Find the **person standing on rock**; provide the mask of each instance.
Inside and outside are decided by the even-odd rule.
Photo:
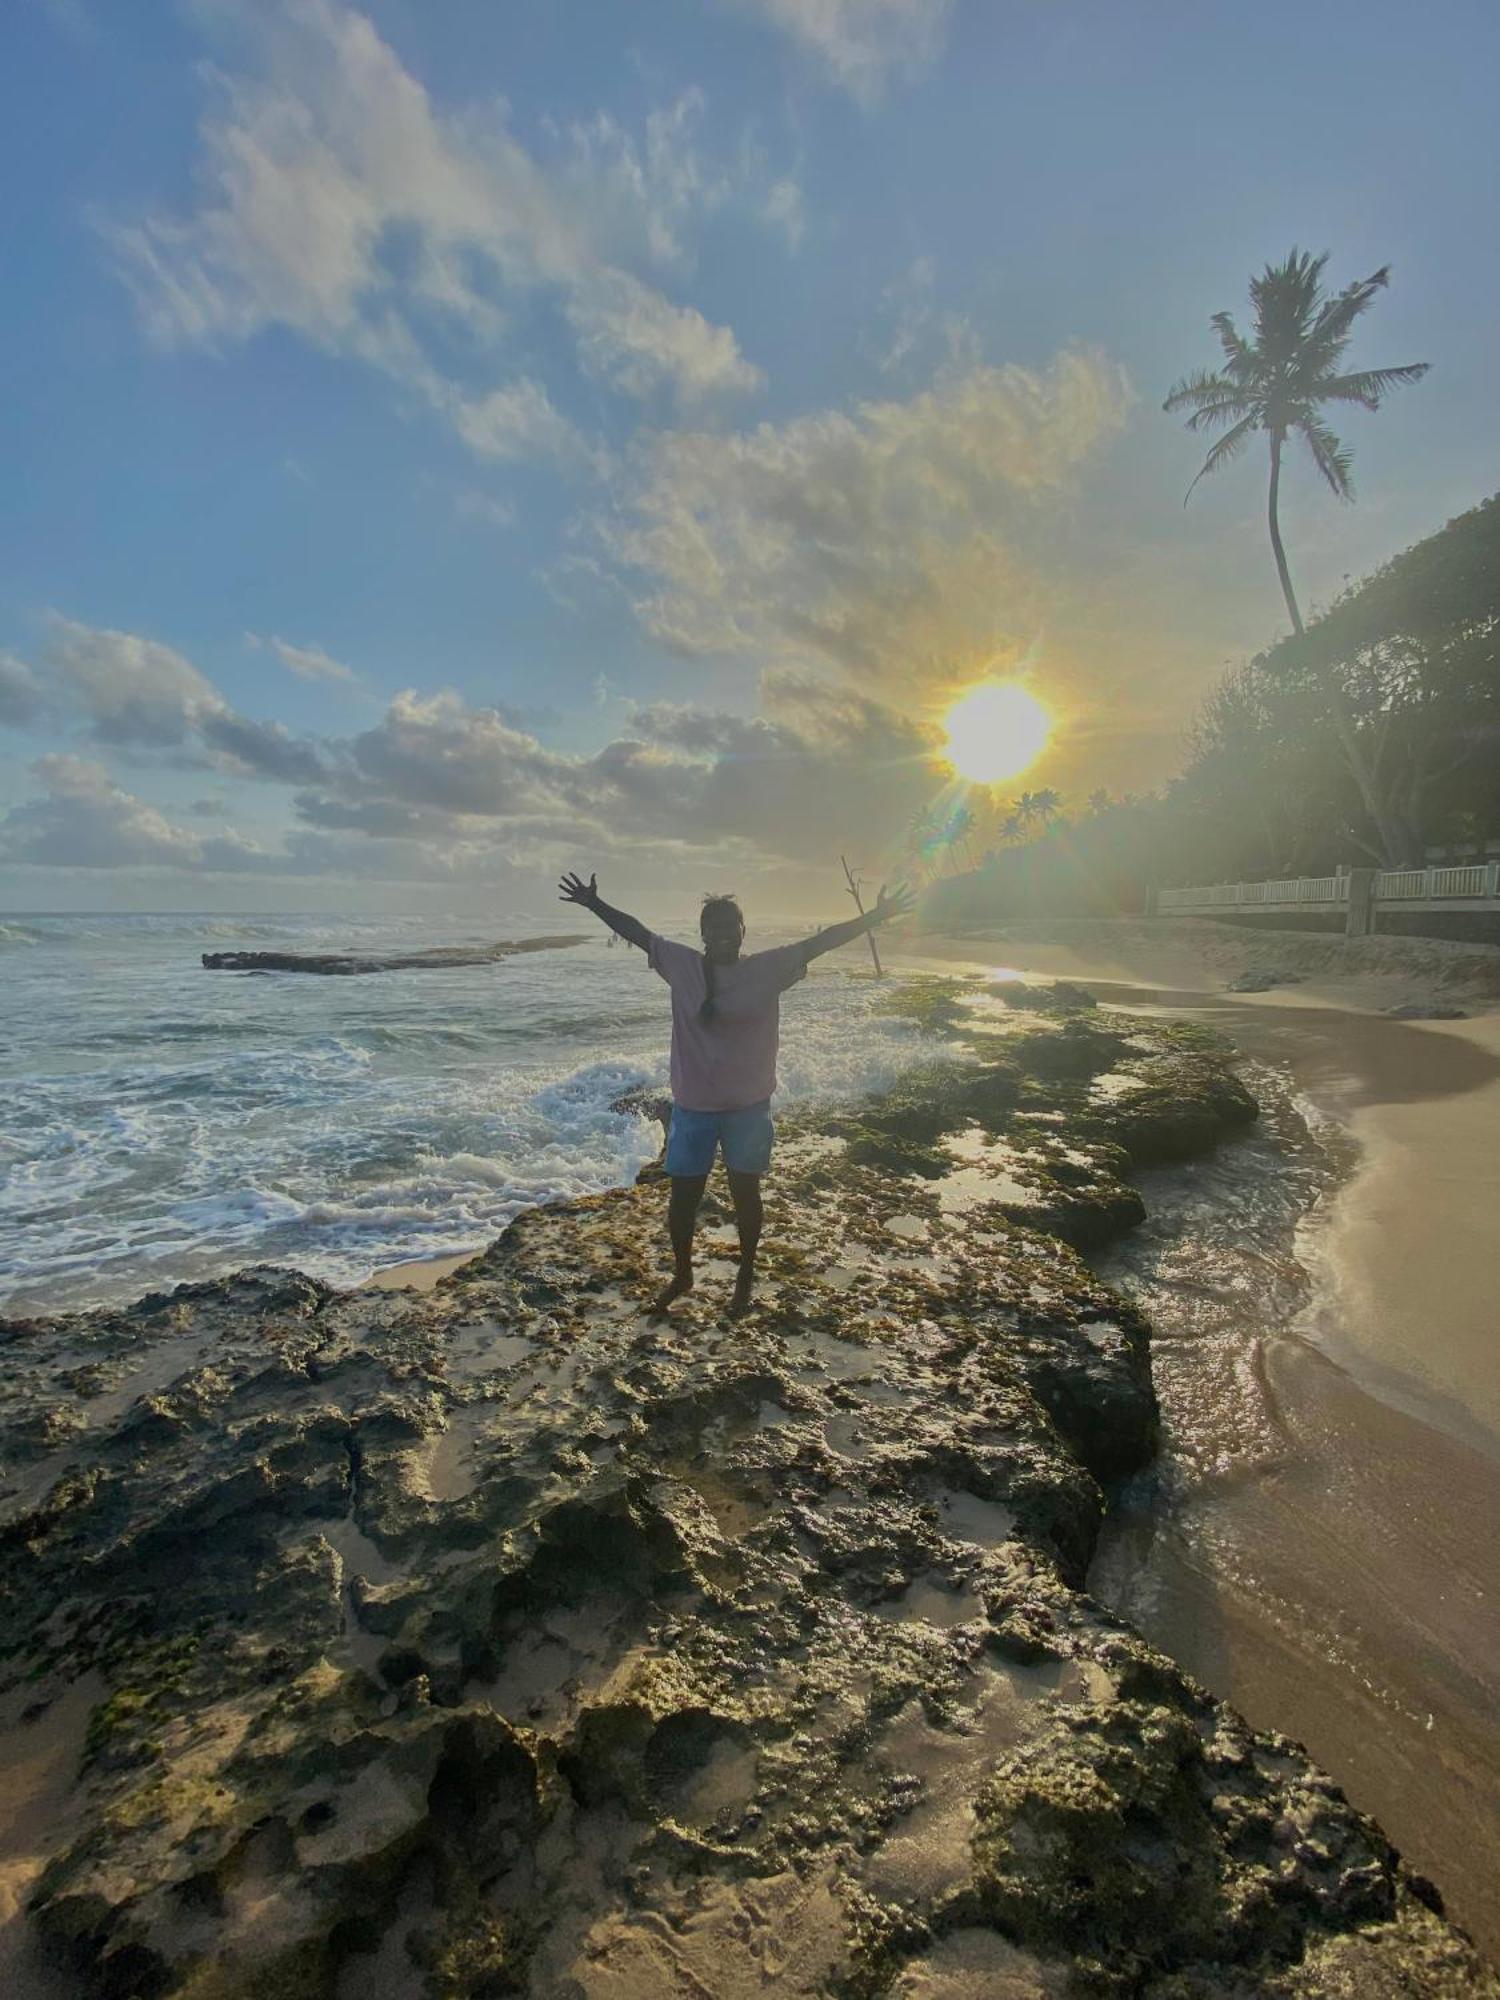
[[[775,1089],[780,994],[805,976],[810,959],[852,941],[909,910],[915,900],[903,884],[888,894],[883,885],[873,910],[790,945],[744,954],[745,917],[733,896],[707,896],[700,912],[701,953],[648,930],[638,919],[603,902],[594,874],[585,882],[575,872],[560,879],[559,898],[588,909],[625,940],[640,947],[670,989],[672,1006],[671,1079],[673,1106],[664,1165],[672,1183],[667,1217],[675,1272],[653,1304],[661,1312],[694,1287],[692,1254],[698,1209],[717,1151],[722,1149],[739,1235],[740,1257],[731,1310],[738,1316],[750,1306],[763,1213],[760,1180],[769,1164],[773,1138],[770,1098]]]

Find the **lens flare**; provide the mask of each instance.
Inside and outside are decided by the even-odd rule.
[[[1049,743],[1053,719],[1039,701],[1018,683],[986,682],[960,698],[947,714],[945,756],[959,775],[972,783],[991,784],[1013,778],[1033,763]]]

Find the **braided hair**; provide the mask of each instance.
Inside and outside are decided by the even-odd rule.
[[[736,898],[731,895],[706,895],[700,913],[700,934],[704,920],[711,914],[725,911],[732,912],[743,932],[745,919]],[[699,1019],[706,1022],[712,1020],[716,1013],[715,982],[715,963],[705,949],[703,956],[705,983],[705,996],[699,1010]]]

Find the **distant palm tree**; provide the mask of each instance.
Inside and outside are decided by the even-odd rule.
[[[971,837],[975,823],[975,815],[967,804],[959,803],[951,814],[948,826],[950,846],[962,845],[965,859],[969,866],[973,866]]]
[[[1320,284],[1328,253],[1315,257],[1294,248],[1284,264],[1269,267],[1249,284],[1254,337],[1243,337],[1226,311],[1210,316],[1226,360],[1222,371],[1198,370],[1174,386],[1163,404],[1164,411],[1190,410],[1186,425],[1193,432],[1231,426],[1210,451],[1192,485],[1239,454],[1257,430],[1267,432],[1270,452],[1269,531],[1280,582],[1295,633],[1304,629],[1280,533],[1278,503],[1283,446],[1294,432],[1303,438],[1318,469],[1337,498],[1353,500],[1350,454],[1324,420],[1322,405],[1354,402],[1373,412],[1393,387],[1418,381],[1427,371],[1428,363],[1344,373],[1342,358],[1355,322],[1389,281],[1388,265],[1329,298]]]
[[[1110,795],[1106,789],[1098,788],[1088,795],[1087,805],[1091,816],[1097,818],[1107,811],[1111,803]]]

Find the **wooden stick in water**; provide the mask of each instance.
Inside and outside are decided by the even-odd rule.
[[[840,858],[850,893],[861,915],[866,914],[860,893],[858,882],[850,869],[846,859],[841,854]],[[876,976],[883,977],[883,970],[876,945],[873,930],[866,933]]]

